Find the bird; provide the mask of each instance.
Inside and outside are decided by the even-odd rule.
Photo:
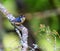
[[[18,17],[11,21],[15,24],[18,25],[22,24],[25,20],[25,16],[23,15],[22,15]]]

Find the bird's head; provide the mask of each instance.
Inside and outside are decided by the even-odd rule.
[[[22,24],[25,20],[25,16],[23,15],[20,16],[21,22]]]

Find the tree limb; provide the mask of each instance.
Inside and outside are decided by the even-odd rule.
[[[11,21],[15,19],[15,18],[12,14],[11,15],[1,3],[0,5],[0,11],[7,17],[5,18],[9,18],[7,19],[13,24],[11,25],[16,26],[17,29],[16,30],[18,34],[22,41],[22,43],[21,43],[23,47],[21,51],[27,51],[28,45],[27,39],[28,37],[28,32],[27,28],[22,25],[22,24],[19,26],[18,26],[13,23],[16,23]],[[22,33],[22,38],[20,35],[19,31],[23,32]]]

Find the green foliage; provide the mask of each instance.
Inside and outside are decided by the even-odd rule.
[[[54,51],[54,48],[55,48],[54,46],[56,46],[56,48],[59,47],[57,44],[59,44],[60,41],[58,39],[60,39],[58,38],[59,37],[59,34],[55,30],[50,30],[50,28],[45,26],[45,25],[40,24],[40,27],[37,33],[35,35],[36,42],[38,45],[43,51]],[[56,37],[56,41],[55,41],[55,37]],[[58,51],[60,51],[57,49]],[[56,36],[57,36],[57,37]],[[56,44],[55,43],[56,43]]]
[[[36,31],[34,32],[38,31],[39,25],[40,20],[39,22],[40,19],[36,17],[33,17],[31,21],[30,22],[30,26],[32,27],[33,31]]]
[[[10,13],[17,14],[16,7],[17,9],[16,5],[15,0],[2,0],[3,5],[5,6]]]
[[[59,45],[60,41],[59,40],[59,36],[58,32],[57,32],[54,30],[52,29],[55,28],[53,29],[57,28],[58,26],[57,27],[55,26],[56,27],[53,26],[51,31],[51,27],[50,29],[49,26],[42,25],[45,23],[46,23],[44,19],[40,19],[37,17],[33,17],[31,21],[30,20],[30,25],[34,33],[34,35],[37,45],[38,43],[39,48],[40,48],[44,51],[54,51],[54,46],[56,46],[56,48],[59,47],[60,43]],[[57,21],[58,21],[57,17],[53,15],[53,18],[55,18],[51,20],[53,20],[51,25],[53,25],[55,23],[56,20],[56,25],[57,25]],[[55,36],[56,38],[56,45],[55,42]],[[39,23],[44,23],[42,24],[41,24]],[[59,49],[56,50],[59,51]],[[52,17],[51,16],[51,18],[52,18]]]
[[[8,33],[10,34],[6,33],[3,37],[3,41],[4,51],[20,51],[21,50],[21,46],[19,37],[14,33]]]
[[[54,29],[58,31],[60,29],[59,26],[59,20],[57,15],[53,14],[49,16],[50,17],[40,19],[40,23],[42,23],[50,26],[51,29]]]
[[[52,0],[54,1],[54,5],[58,8],[60,7],[60,0]]]
[[[52,18],[51,23],[51,29],[53,29],[58,30],[59,28],[59,23],[58,16],[54,15],[51,15],[51,20]]]
[[[35,5],[34,9],[37,11],[43,11],[49,9],[51,7],[49,1],[50,0],[38,0]]]
[[[43,11],[49,9],[51,9],[51,4],[50,6],[49,0],[36,0],[38,1],[34,0],[25,0],[25,4],[27,5],[27,11],[32,12],[39,11]]]
[[[3,22],[4,29],[9,30],[13,30],[14,28],[8,20],[9,19],[4,19]]]

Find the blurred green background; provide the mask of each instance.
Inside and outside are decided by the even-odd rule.
[[[36,43],[41,50],[42,51],[60,51],[60,35],[59,37],[60,31],[60,26],[59,28],[60,24],[60,0],[0,0],[0,3],[2,3],[10,13],[11,13],[16,17],[20,16],[22,14],[26,16],[26,21],[22,24],[27,27],[30,33],[29,34],[30,37],[28,38],[32,41],[31,42],[29,41],[30,46],[33,46],[31,45],[33,42]],[[20,47],[18,48],[16,47],[20,46],[21,46],[20,40],[17,34],[14,29],[14,28],[10,23],[7,18],[6,19],[4,15],[3,17],[3,15],[0,11],[0,44],[3,44],[1,45],[0,45],[0,49],[3,49],[3,51],[12,51],[12,50],[16,51],[20,51],[22,49]]]

